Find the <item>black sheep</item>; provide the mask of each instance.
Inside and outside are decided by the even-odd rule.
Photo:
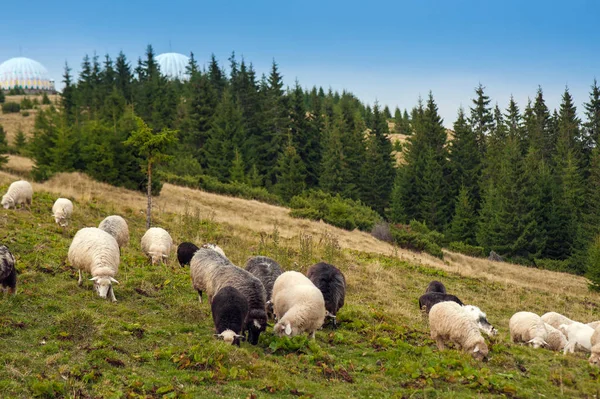
[[[419,298],[419,308],[426,311],[427,315],[429,313],[432,307],[436,304],[440,302],[445,302],[452,301],[457,303],[462,306],[464,306],[460,299],[453,295],[443,293],[435,292],[430,292],[423,295]]]
[[[446,288],[443,283],[434,280],[430,282],[425,292],[425,293],[429,293],[434,292],[445,294],[447,293]]]
[[[229,343],[240,346],[240,341],[245,340],[245,336],[241,335],[245,325],[248,313],[248,303],[246,298],[236,289],[230,286],[226,286],[220,290],[213,298],[211,308],[216,333],[215,336]]]
[[[274,316],[273,312],[272,297],[273,286],[275,281],[283,272],[280,265],[274,260],[265,256],[253,256],[246,262],[245,269],[259,279],[265,287],[267,303],[267,311],[269,318]]]
[[[189,265],[192,258],[194,254],[199,248],[195,244],[188,242],[183,242],[178,246],[177,251],[177,258],[182,268],[186,265]]]
[[[321,262],[310,267],[307,272],[307,276],[322,293],[325,301],[325,305],[327,312],[326,317],[330,318],[334,327],[337,327],[336,318],[337,312],[344,306],[346,284],[344,275],[339,269],[332,265]]]
[[[0,286],[3,291],[7,289],[9,293],[14,294],[16,293],[16,279],[17,275],[15,267],[15,261],[14,257],[6,246],[2,245],[0,248]]]

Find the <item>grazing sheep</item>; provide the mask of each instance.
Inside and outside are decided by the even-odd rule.
[[[15,265],[15,259],[14,257],[6,246],[2,245],[0,248],[0,287],[3,291],[8,290],[9,293],[14,295],[16,292],[17,275]]]
[[[322,293],[325,301],[326,312],[326,317],[332,320],[333,327],[337,328],[336,317],[337,313],[344,305],[346,284],[344,275],[339,269],[332,265],[321,262],[310,267],[307,272],[307,276]]]
[[[83,228],[77,232],[69,248],[68,255],[68,259],[71,264],[79,270],[79,274],[78,285],[82,286],[82,271],[89,272],[92,276],[91,281],[94,281],[94,288],[101,298],[106,298],[109,294],[112,301],[116,302],[112,283],[119,283],[115,278],[117,273],[120,260],[120,254],[117,242],[112,235],[98,228]]]
[[[120,249],[128,245],[130,237],[129,232],[128,225],[125,219],[118,215],[111,215],[102,220],[98,227],[100,229],[105,231],[113,236],[117,242]]]
[[[265,309],[266,295],[264,287],[261,281],[245,270],[234,265],[219,251],[212,246],[203,245],[194,255],[190,263],[190,273],[194,289],[198,292],[201,303],[202,291],[206,291],[209,301],[213,301],[213,296],[226,286],[234,287],[247,299],[249,311],[244,328],[244,332],[248,331],[248,341],[253,345],[257,344],[261,332],[265,331],[267,323],[267,315]]]
[[[443,283],[434,280],[430,282],[425,292],[425,293],[429,293],[434,292],[445,294],[447,293],[446,288]]]
[[[547,323],[544,323],[548,334],[546,341],[548,345],[548,349],[555,351],[559,351],[563,350],[567,343],[568,342],[566,336],[559,330]]]
[[[592,322],[586,324],[594,329],[596,329],[599,325],[600,327],[600,321],[592,321],[594,322]]]
[[[32,202],[33,190],[31,185],[28,181],[20,180],[14,182],[10,185],[6,194],[2,197],[1,204],[5,209],[15,208],[19,205],[23,206],[30,208]]]
[[[563,315],[556,312],[548,312],[541,316],[542,320],[546,323],[557,329],[558,329],[561,324],[569,325],[570,324],[574,323],[574,321]]]
[[[248,301],[238,290],[230,286],[226,286],[219,290],[213,298],[211,309],[216,332],[215,336],[233,345],[240,346],[240,341],[246,340],[242,334],[248,313]]]
[[[274,260],[265,256],[255,256],[248,259],[245,266],[245,270],[257,277],[263,284],[266,292],[267,306],[267,312],[269,317],[273,317],[274,313],[273,311],[272,298],[273,285],[276,280],[283,272],[280,265]]]
[[[545,327],[544,321],[537,314],[530,312],[516,312],[511,318],[509,322],[509,326],[511,338],[514,343],[522,342],[532,344],[533,348],[548,347],[547,341],[548,333]]]
[[[181,267],[184,267],[185,265],[189,265],[192,258],[194,254],[199,248],[194,244],[190,242],[183,242],[178,246],[177,251],[177,255],[178,261]]]
[[[590,341],[592,345],[591,351],[591,355],[588,361],[592,365],[600,365],[600,326],[596,327],[594,332],[591,337]]]
[[[154,265],[161,262],[167,264],[173,241],[169,233],[162,228],[156,227],[152,227],[147,230],[141,240],[141,246],[143,251],[146,256],[150,257],[152,265]]]
[[[579,322],[575,322],[568,325],[562,324],[564,325],[559,326],[559,329],[565,331],[568,339],[568,342],[564,348],[563,353],[566,354],[567,352],[574,353],[576,347],[580,347],[587,352],[591,352],[592,349],[591,338],[595,330],[591,327],[585,324]]]
[[[288,271],[280,275],[275,282],[273,289],[273,297],[274,311],[278,319],[278,321],[273,330],[276,335],[281,336],[285,335],[291,337],[306,332],[314,340],[316,330],[322,327],[326,314],[325,301],[322,292],[313,283],[313,282],[301,273],[294,271]]]
[[[71,217],[73,210],[73,206],[72,202],[68,199],[64,198],[58,198],[53,205],[52,210],[53,216],[55,219],[55,221],[59,226],[64,227],[68,226],[69,221]]]
[[[432,292],[422,295],[419,299],[419,308],[427,313],[429,313],[432,307],[437,303],[451,301],[456,303],[462,306],[465,305],[457,297],[453,295],[436,292]]]
[[[461,347],[464,352],[469,353],[477,360],[484,360],[488,354],[488,348],[482,336],[476,323],[472,321],[461,305],[451,301],[449,302],[441,302],[433,305],[429,314],[429,321],[431,338],[436,341],[437,346],[440,351],[445,350],[445,342],[452,342]]]
[[[486,314],[477,307],[473,305],[463,305],[463,310],[469,317],[472,321],[476,323],[481,330],[485,332],[488,336],[492,336],[497,335],[497,329],[488,322]]]

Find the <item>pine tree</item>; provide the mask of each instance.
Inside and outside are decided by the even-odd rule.
[[[8,151],[8,144],[6,136],[6,134],[2,125],[0,125],[0,170],[8,161],[8,156],[6,155]]]
[[[424,222],[429,228],[440,231],[444,230],[449,220],[449,190],[446,181],[445,168],[436,157],[434,149],[430,147],[425,149],[421,156],[422,168],[421,173],[423,178],[418,183],[418,187],[420,200],[417,206],[417,210],[418,220]]]
[[[5,101],[5,95],[3,90],[0,90],[0,103],[4,103]]]
[[[66,118],[69,123],[73,123],[76,118],[75,90],[72,83],[71,70],[66,62],[65,64],[63,79],[64,87],[61,93],[61,104],[64,114]]]
[[[256,166],[256,164],[253,164],[249,174],[248,173],[247,181],[248,179],[248,184],[252,186],[253,187],[261,187],[263,184],[262,178]]]
[[[590,289],[594,291],[600,291],[600,236],[597,236],[593,242],[590,246],[588,251],[587,266],[587,272],[586,276],[590,281]]]
[[[345,94],[339,101],[334,119],[340,134],[342,162],[344,169],[342,173],[344,177],[343,190],[336,192],[345,198],[360,199],[364,192],[362,171],[366,161],[366,154],[365,133],[366,127],[360,116],[360,111],[357,109],[352,97]]]
[[[525,117],[526,121],[527,135],[530,141],[530,145],[534,147],[541,157],[545,160],[549,161],[552,157],[552,153],[555,143],[555,139],[550,124],[551,117],[543,96],[543,92],[540,86],[538,90],[535,102],[531,110],[531,115],[529,115],[527,108]]]
[[[577,111],[567,87],[563,95],[557,122],[558,134],[556,147],[563,147],[566,149],[572,150],[576,156],[582,155],[584,150],[583,145],[583,139],[580,130],[580,121],[577,115]]]
[[[307,115],[306,106],[304,100],[304,92],[297,81],[290,97],[290,129],[289,131],[292,143],[306,168],[306,183],[308,187],[314,187],[318,185],[319,173],[321,157],[321,152],[320,133],[311,122]]]
[[[327,132],[325,146],[322,161],[320,180],[320,185],[321,189],[332,194],[352,191],[355,187],[355,182],[349,181],[349,172],[343,150],[340,125],[339,119],[334,121],[328,121],[327,128]]]
[[[221,68],[214,54],[211,54],[211,59],[209,63],[208,72],[208,77],[210,82],[217,94],[218,98],[222,96],[224,91],[227,84],[227,80],[225,74]]]
[[[598,85],[596,80],[594,78],[594,82],[591,88],[589,102],[584,103],[585,113],[587,120],[584,126],[586,134],[585,148],[589,153],[593,147],[594,148],[600,147],[600,88]]]
[[[276,193],[286,202],[289,202],[291,198],[302,193],[306,187],[305,183],[305,168],[304,164],[294,148],[291,144],[288,144],[285,151],[279,158],[277,166],[277,181],[274,188]]]
[[[391,119],[392,117],[389,107],[387,105],[384,107],[383,114],[386,119]]]
[[[188,84],[190,88],[189,93],[190,97],[186,103],[188,106],[186,119],[182,121],[181,136],[181,142],[182,150],[192,154],[200,163],[205,168],[207,163],[202,149],[206,143],[207,139],[212,128],[212,123],[218,103],[218,99],[215,91],[209,81],[207,76],[198,72],[192,75]]]
[[[132,78],[133,78],[130,65],[127,60],[123,52],[120,52],[116,60],[115,65],[115,85],[127,102],[133,102],[132,91]]]
[[[480,84],[475,90],[477,98],[472,100],[474,106],[470,108],[471,114],[469,122],[477,138],[478,146],[481,154],[484,155],[486,148],[486,138],[492,129],[493,125],[493,117],[490,105],[491,99],[484,93],[485,87]]]
[[[22,129],[19,129],[16,134],[15,137],[15,141],[14,145],[16,150],[18,154],[23,155],[25,154],[25,150],[27,145],[27,139]]]
[[[475,238],[477,226],[477,218],[469,197],[469,190],[464,186],[462,186],[456,199],[455,204],[454,215],[447,234],[452,241],[456,241],[463,242],[470,245],[475,245]]]
[[[243,159],[237,146],[234,150],[234,158],[230,170],[230,181],[240,183],[246,183],[245,167]]]

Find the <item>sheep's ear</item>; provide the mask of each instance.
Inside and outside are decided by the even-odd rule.
[[[255,327],[259,329],[261,328],[261,324],[256,320],[254,320],[253,323]]]
[[[268,300],[270,301],[267,301],[265,305],[268,306],[272,304],[272,300]]]
[[[164,254],[161,256],[164,258],[168,258],[168,255]]]
[[[242,335],[236,335],[235,338],[237,338],[241,341],[245,341],[246,339],[246,337]]]
[[[291,324],[290,322],[287,322],[285,326],[285,331],[286,335],[291,335],[292,331]]]
[[[93,281],[97,281],[99,277],[97,276],[91,278],[88,280]]]
[[[476,353],[480,351],[479,346],[477,345],[474,350],[473,352]]]
[[[220,334],[214,334],[215,337],[220,340],[222,340],[225,338]]]
[[[110,281],[117,284],[120,284],[117,280],[112,277],[110,277]]]

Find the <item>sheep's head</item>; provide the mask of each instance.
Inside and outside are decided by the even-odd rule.
[[[210,243],[207,243],[202,245],[202,248],[208,248],[213,250],[218,253],[224,257],[226,257],[225,253],[224,252],[218,245]]]
[[[267,322],[267,317],[266,312],[254,309],[249,312],[247,319],[246,329],[248,332],[248,342],[253,345],[257,344],[259,339],[260,333],[266,330]]]
[[[222,340],[230,344],[240,346],[240,342],[246,340],[245,336],[237,334],[233,331],[229,329],[228,329],[219,334],[214,334],[214,336],[218,339]]]
[[[595,352],[594,354],[593,352],[588,361],[589,361],[590,365],[597,366],[599,366],[600,364],[600,353]]]
[[[68,221],[66,217],[61,215],[54,215],[55,221],[60,227],[65,227],[68,225]]]
[[[288,320],[281,321],[276,324],[273,328],[275,334],[280,337],[285,336],[290,337],[294,337],[300,333],[298,327]]]
[[[154,265],[162,263],[167,263],[168,255],[160,253],[153,252],[149,253],[149,254],[151,258],[151,264]]]
[[[493,336],[497,335],[497,329],[491,325],[488,321],[485,313],[481,311],[478,307],[471,305],[464,305],[463,309],[470,319],[477,324],[478,328],[485,332],[489,336]]]
[[[547,347],[548,345],[544,339],[540,337],[535,337],[527,342],[527,343],[532,345],[535,349],[542,347]]]
[[[472,352],[472,357],[477,360],[487,360],[488,352],[488,348],[484,341],[483,342],[476,345]]]
[[[7,195],[4,195],[2,198],[1,205],[2,205],[4,209],[9,209],[13,207],[14,207],[14,199],[11,197]]]
[[[105,299],[112,288],[112,283],[120,284],[117,280],[112,277],[100,276],[96,276],[89,279],[94,282],[94,288],[100,297]]]

